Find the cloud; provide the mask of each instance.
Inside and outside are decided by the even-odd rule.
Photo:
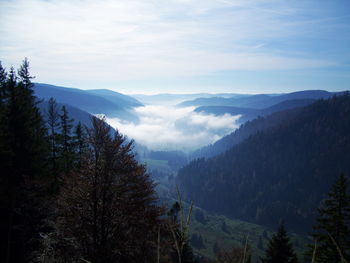
[[[227,114],[222,116],[206,115],[199,113],[193,112],[193,107],[180,108],[165,106],[145,106],[134,109],[140,118],[140,123],[136,124],[119,120],[115,118],[106,118],[107,122],[113,127],[118,129],[122,133],[151,149],[160,150],[192,150],[214,142],[239,127],[236,122],[240,116],[232,116]]]
[[[320,58],[314,58],[304,54],[296,56],[283,50],[268,48],[267,42],[302,35],[304,31],[301,20],[293,22],[289,18],[293,18],[300,11],[288,5],[286,1],[266,0],[260,1],[198,0],[172,0],[166,1],[130,0],[126,1],[104,0],[81,0],[77,1],[65,0],[14,0],[1,2],[0,7],[2,20],[0,26],[0,55],[7,64],[17,64],[26,56],[30,58],[35,73],[40,77],[39,81],[81,81],[97,83],[102,80],[116,81],[125,80],[133,80],[156,77],[182,77],[203,75],[225,70],[282,70],[312,68],[332,66],[335,62]]]

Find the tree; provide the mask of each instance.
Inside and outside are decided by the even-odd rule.
[[[58,216],[56,225],[58,240],[69,240],[73,242],[70,250],[74,250],[74,255],[95,263],[104,262],[154,262],[156,247],[155,243],[160,222],[161,209],[155,204],[157,200],[153,183],[146,171],[144,166],[138,164],[135,160],[132,153],[132,142],[127,142],[125,138],[117,132],[112,139],[111,134],[111,128],[102,120],[93,117],[92,122],[93,128],[88,131],[88,150],[82,159],[82,165],[80,169],[71,172],[66,178],[58,200]]]
[[[283,222],[279,227],[276,234],[275,233],[269,241],[268,246],[265,252],[265,256],[261,259],[262,263],[294,263],[298,262],[298,260],[295,252],[294,251],[293,246],[286,231]]]
[[[48,102],[48,106],[46,114],[47,119],[48,137],[49,142],[50,146],[50,155],[49,157],[51,172],[55,179],[54,183],[57,187],[58,185],[59,169],[58,165],[59,151],[59,131],[60,121],[59,123],[60,118],[56,101],[54,98],[50,98]]]
[[[68,174],[73,167],[74,160],[75,156],[74,151],[72,133],[73,123],[73,119],[69,118],[68,112],[65,106],[62,106],[61,110],[61,114],[59,115],[60,119],[60,131],[61,129],[60,138],[60,146],[61,148],[60,153],[60,157],[62,165],[63,172],[64,174]]]
[[[343,175],[341,175],[332,186],[328,194],[328,198],[324,201],[322,205],[318,210],[319,215],[316,220],[317,221],[314,227],[314,231],[312,234],[316,242],[316,255],[315,253],[316,262],[343,262],[344,258],[349,261],[350,259],[350,207],[349,180]],[[309,245],[309,248],[306,254],[310,258],[314,251],[315,247],[314,245]]]
[[[42,221],[45,215],[39,195],[41,194],[39,181],[46,173],[46,130],[41,115],[37,106],[37,102],[33,90],[32,78],[29,73],[29,63],[26,58],[18,71],[18,78],[13,67],[7,76],[1,69],[1,102],[1,138],[0,142],[1,170],[1,198],[0,202],[1,218],[1,227],[0,240],[1,246],[0,257],[7,262],[24,262],[29,261],[30,256],[36,245],[38,235],[38,231],[42,225]]]
[[[172,234],[175,251],[173,258],[176,262],[181,263],[193,263],[195,260],[193,253],[192,247],[190,245],[189,236],[188,232],[191,218],[192,215],[193,203],[190,205],[187,216],[185,214],[184,207],[181,195],[179,189],[177,188],[178,201],[174,203],[168,214],[171,220],[169,226],[170,231]]]
[[[78,168],[80,168],[82,163],[82,159],[87,150],[86,135],[85,129],[87,128],[82,126],[80,120],[74,130],[74,143],[75,149],[77,156],[77,164]]]

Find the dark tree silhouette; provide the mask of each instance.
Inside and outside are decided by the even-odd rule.
[[[265,256],[261,259],[262,263],[294,263],[298,262],[298,260],[293,248],[293,246],[286,231],[283,222],[279,227],[276,234],[275,233],[269,241],[268,246],[265,252]]]
[[[321,207],[318,210],[319,214],[317,218],[317,222],[314,227],[314,231],[312,234],[316,242],[316,262],[342,262],[341,255],[347,260],[350,261],[350,205],[349,184],[349,180],[342,174],[331,187],[328,197],[323,203]],[[308,258],[311,258],[314,252],[315,244],[311,244],[306,254]]]
[[[29,72],[29,63],[26,58],[18,71],[18,78],[15,71],[12,67],[7,77],[2,68],[1,71],[1,135],[0,144],[1,168],[1,180],[0,184],[1,190],[1,198],[0,202],[1,210],[1,228],[0,239],[1,245],[0,258],[4,259],[4,262],[28,262],[31,254],[35,247],[44,214],[39,196],[41,192],[39,188],[40,184],[39,182],[45,174],[46,169],[45,165],[47,156],[46,131],[41,115],[37,106],[37,102],[33,92],[33,86]]]
[[[122,135],[116,133],[114,138],[111,137],[111,129],[102,119],[92,118],[93,128],[89,130],[88,139],[89,150],[82,159],[82,165],[81,169],[73,172],[67,176],[59,198],[59,215],[57,223],[58,232],[66,239],[74,239],[74,254],[92,262],[149,262],[154,261],[156,236],[160,219],[161,209],[155,204],[156,198],[153,183],[142,165],[137,164],[132,155],[132,142],[128,143]]]

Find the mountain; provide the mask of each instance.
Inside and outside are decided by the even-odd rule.
[[[219,97],[226,98],[241,97],[248,96],[244,94],[226,93],[220,93],[216,94],[204,93],[179,94],[170,94],[165,93],[161,94],[149,95],[140,94],[136,94],[130,95],[145,104],[169,104],[173,105],[178,104],[184,101],[197,99],[198,98],[208,98]],[[188,106],[192,106],[194,105],[190,105]]]
[[[73,119],[74,119],[74,125],[77,125],[79,121],[82,125],[83,125],[89,128],[91,128],[92,127],[91,120],[92,115],[84,111],[72,106],[67,104],[57,103],[57,108],[59,113],[61,114],[61,110],[63,106],[65,106],[68,112],[69,117]],[[39,102],[38,106],[42,115],[44,120],[46,121],[47,119],[47,115],[48,103],[49,102],[44,100]]]
[[[341,173],[350,174],[350,95],[346,94],[326,100],[320,100],[303,108],[286,111],[287,117],[283,117],[284,112],[278,113],[282,118],[277,125],[254,133],[242,140],[223,154],[209,159],[197,159],[178,171],[177,183],[186,194],[188,199],[194,200],[197,205],[212,212],[223,214],[227,216],[272,227],[277,225],[281,219],[285,220],[289,228],[298,231],[309,231],[317,209],[330,186]],[[266,117],[262,123],[269,122],[271,117]]]
[[[262,117],[260,116],[255,119],[245,122],[236,130],[230,134],[225,136],[213,144],[203,147],[191,153],[190,154],[189,159],[191,160],[199,158],[210,158],[225,152],[235,145],[239,143],[258,132],[261,132],[270,129],[288,121],[296,117],[299,113],[301,109],[299,108],[292,109],[274,113],[267,117]]]
[[[108,100],[116,104],[129,108],[143,106],[143,104],[135,98],[116,92],[106,89],[96,89],[92,90],[86,90],[86,92],[99,96]]]
[[[131,110],[134,104],[135,103],[129,102],[125,99],[118,100],[117,95],[109,97],[112,99],[108,99],[104,98],[108,95],[96,95],[95,93],[73,88],[69,88],[51,85],[47,84],[35,83],[34,88],[35,95],[39,98],[47,100],[51,98],[51,97],[55,98],[57,102],[67,104],[75,107],[85,111],[91,114],[104,114],[111,118],[119,118],[125,120],[137,122],[138,118]]]
[[[247,96],[240,97],[222,98],[217,97],[213,98],[198,98],[194,100],[190,101],[185,101],[177,105],[182,107],[189,106],[230,106],[246,108],[261,109],[267,108],[279,103],[289,100],[308,99],[325,99],[340,93],[334,93],[326,91],[320,90],[306,90],[302,91],[284,94],[262,94]]]
[[[316,100],[312,99],[295,99],[293,100],[286,100],[264,109],[245,108],[230,106],[202,106],[195,109],[195,112],[202,112],[207,114],[222,115],[226,114],[237,115],[242,115],[237,122],[241,124],[249,120],[255,119],[259,116],[265,116],[275,112],[293,108],[306,106],[306,105],[310,104]]]

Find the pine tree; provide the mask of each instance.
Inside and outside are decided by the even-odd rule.
[[[58,164],[59,152],[59,131],[60,121],[59,123],[60,117],[58,111],[58,107],[55,99],[54,98],[50,98],[48,102],[48,107],[46,113],[47,124],[48,130],[48,138],[50,146],[50,159],[49,157],[50,164],[50,168],[51,172],[54,177],[54,183],[56,187],[58,186],[59,170]]]
[[[348,262],[350,259],[350,205],[349,184],[349,180],[342,174],[331,187],[328,197],[323,203],[323,204],[318,210],[319,215],[312,234],[317,243],[316,250],[316,262],[327,262],[331,263],[342,262],[342,255]],[[310,258],[314,250],[315,245],[309,245],[309,248],[306,254],[308,258]]]
[[[87,150],[86,136],[87,136],[85,131],[86,129],[87,128],[83,126],[80,121],[79,121],[74,130],[74,144],[75,150],[77,157],[77,164],[78,168],[80,168],[82,163],[82,159]]]
[[[63,172],[65,174],[67,174],[72,170],[75,156],[74,151],[72,134],[73,122],[74,120],[69,117],[68,112],[65,106],[62,106],[61,110],[60,119],[60,126],[61,134],[60,132],[61,149],[60,154],[61,152],[61,160]]]
[[[283,222],[279,227],[276,234],[275,233],[269,241],[268,246],[265,252],[265,255],[261,260],[262,263],[297,263],[298,261],[297,257],[294,251],[293,246],[286,231]]]
[[[29,73],[29,62],[25,58],[18,72],[18,78],[12,67],[6,79],[1,85],[2,103],[1,107],[3,112],[1,119],[1,154],[1,193],[1,233],[0,232],[1,245],[0,258],[5,259],[5,262],[27,262],[33,249],[36,245],[38,230],[41,226],[41,221],[44,216],[39,197],[40,192],[38,186],[38,180],[45,175],[46,153],[46,140],[45,142],[46,130],[41,115],[37,106],[37,102],[33,90],[32,78]]]

